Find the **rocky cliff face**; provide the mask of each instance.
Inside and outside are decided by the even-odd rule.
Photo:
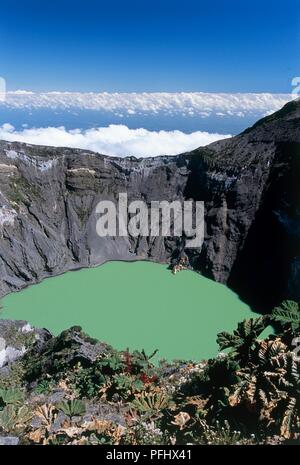
[[[286,105],[282,110],[262,120],[239,136],[212,144],[206,147],[173,157],[164,156],[145,159],[107,157],[99,154],[83,150],[37,146],[0,141],[0,296],[51,276],[73,269],[98,265],[108,260],[134,260],[145,259],[167,263],[176,258],[185,248],[185,238],[123,238],[97,237],[95,207],[100,200],[116,200],[119,193],[127,192],[129,201],[141,199],[149,203],[154,200],[203,200],[205,204],[205,240],[201,249],[186,249],[192,268],[215,280],[227,284],[239,293],[242,298],[259,309],[266,309],[283,298],[300,299],[300,188],[300,100]]]

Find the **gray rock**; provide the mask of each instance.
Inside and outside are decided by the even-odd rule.
[[[0,319],[0,369],[6,365],[15,361],[24,355],[26,351],[36,344],[40,348],[44,343],[52,337],[48,330],[32,328],[26,321],[20,320],[4,320]]]
[[[18,445],[19,441],[19,438],[17,437],[11,436],[1,437],[0,435],[0,446],[3,445],[13,446]]]
[[[112,349],[109,345],[100,342],[89,337],[82,331],[80,327],[73,327],[50,339],[41,347],[34,345],[22,358],[26,368],[26,379],[34,386],[36,381],[43,377],[54,374],[62,373],[79,363],[84,367],[90,367],[97,358]]]
[[[65,396],[65,392],[63,390],[59,390],[54,392],[47,397],[47,402],[54,404],[55,404],[64,400]]]
[[[126,408],[122,409],[123,408],[115,406],[113,403],[109,404],[100,401],[96,404],[88,403],[86,405],[86,412],[83,416],[83,420],[88,422],[94,419],[110,421],[120,425],[125,426],[126,423],[125,418]]]
[[[68,418],[63,412],[59,411],[50,429],[50,433],[54,433],[60,430]]]

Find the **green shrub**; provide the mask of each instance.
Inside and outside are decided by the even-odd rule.
[[[24,400],[24,395],[22,391],[20,389],[16,388],[12,388],[8,389],[0,389],[0,397],[1,401],[5,404],[13,404],[22,403]]]
[[[69,416],[70,418],[74,416],[80,416],[84,414],[86,410],[85,405],[81,400],[75,399],[76,400],[72,400],[62,401],[57,404],[57,408],[62,411],[65,415]]]

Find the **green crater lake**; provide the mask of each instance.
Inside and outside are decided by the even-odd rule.
[[[79,325],[91,336],[108,343],[117,349],[144,350],[148,353],[159,348],[158,358],[199,360],[216,355],[218,348],[216,341],[217,333],[225,330],[232,331],[240,320],[256,316],[245,303],[241,302],[236,294],[225,286],[214,282],[192,271],[182,271],[173,275],[166,265],[141,261],[139,262],[109,262],[96,268],[68,272],[60,276],[47,279],[20,292],[8,295],[2,300],[3,308],[1,318],[28,320],[32,326],[47,328],[55,334],[74,325]]]

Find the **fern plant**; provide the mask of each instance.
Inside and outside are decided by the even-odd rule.
[[[267,419],[270,423],[274,422],[272,412],[281,398],[281,390],[285,383],[287,359],[286,346],[278,338],[274,340],[261,341],[258,345],[255,357],[252,360],[254,364],[252,368],[247,367],[239,371],[240,382],[229,399],[230,405],[233,407],[243,404],[248,406],[252,412],[259,412],[260,419],[264,421]]]
[[[234,392],[229,398],[230,407],[240,407],[243,405],[247,407],[247,411],[253,413],[258,416],[261,424],[268,428],[271,428],[286,439],[296,437],[300,430],[300,365],[293,353],[288,351],[287,346],[282,342],[280,338],[275,338],[277,339],[261,341],[258,346],[253,368],[248,367],[243,369],[238,373],[241,379]]]
[[[282,396],[282,401],[278,406],[278,418],[281,422],[280,431],[281,435],[287,439],[291,439],[294,435],[299,434],[300,428],[300,365],[291,352],[286,355],[286,371],[283,395]]]
[[[260,318],[245,320],[239,323],[237,328],[232,334],[227,332],[222,332],[217,335],[217,342],[221,350],[227,349],[231,349],[231,355],[239,361],[243,365],[247,364],[251,359],[251,353],[256,341],[258,337],[266,327],[268,324],[268,319],[265,317],[258,317]]]
[[[272,312],[271,317],[274,321],[279,323],[283,329],[290,327],[293,332],[300,328],[300,308],[298,303],[294,301],[290,300],[284,300],[280,306],[274,308]]]

